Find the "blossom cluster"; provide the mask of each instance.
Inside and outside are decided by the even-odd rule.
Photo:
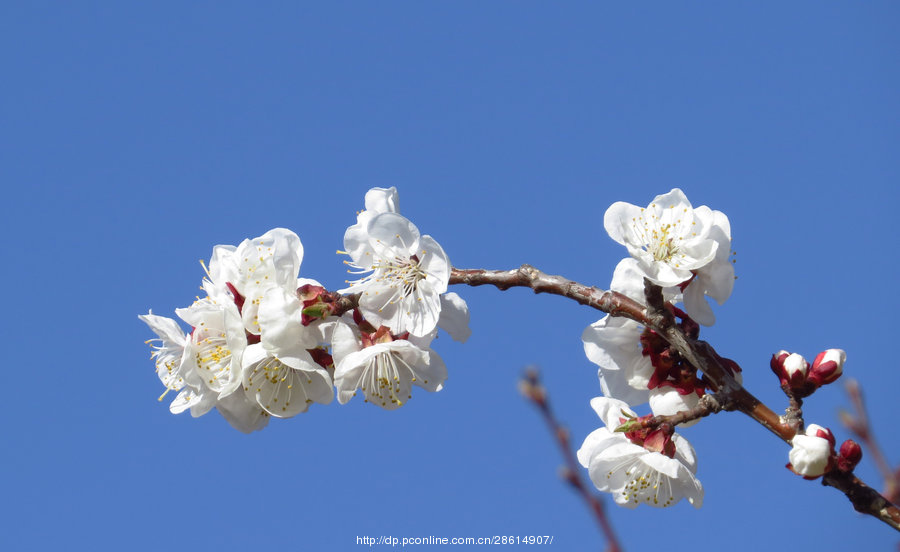
[[[201,286],[206,295],[175,314],[192,328],[186,334],[176,320],[149,313],[140,317],[159,337],[150,341],[158,375],[167,391],[178,392],[169,409],[176,414],[188,409],[195,418],[216,408],[234,428],[247,433],[264,427],[271,417],[288,418],[307,411],[311,403],[328,404],[335,398],[343,405],[361,390],[366,401],[386,409],[398,409],[412,396],[412,386],[440,392],[447,377],[446,365],[430,345],[440,326],[456,340],[465,341],[469,335],[467,305],[456,293],[446,293],[451,264],[439,244],[399,213],[396,189],[373,188],[366,194],[365,207],[345,233],[344,247],[348,265],[361,277],[341,291],[358,298],[358,308],[338,313],[334,295],[315,280],[299,277],[304,251],[300,238],[290,230],[277,228],[237,245],[215,245]]]
[[[684,497],[697,508],[702,504],[703,489],[696,477],[696,461],[692,447],[669,423],[651,422],[657,416],[678,416],[682,428],[695,424],[703,413],[698,411],[703,396],[711,390],[706,378],[657,332],[625,317],[607,316],[586,328],[582,336],[586,356],[599,367],[599,383],[605,396],[594,399],[592,406],[607,426],[589,434],[577,456],[598,489],[612,493],[616,502],[632,508],[642,503],[665,508]],[[657,197],[645,208],[621,202],[614,203],[605,213],[603,225],[612,239],[625,246],[630,255],[618,263],[609,288],[643,304],[646,282],[659,287],[665,302],[684,335],[696,341],[702,326],[711,326],[716,320],[707,296],[722,305],[731,295],[735,278],[731,260],[731,231],[727,216],[705,206],[694,208],[679,188]],[[834,450],[835,441],[829,430],[812,424],[792,439],[788,468],[807,478],[816,478],[835,468],[850,472],[862,456],[858,445],[850,440],[843,444],[838,454]],[[837,348],[819,353],[811,367],[801,355],[780,351],[773,356],[770,364],[785,391],[796,401],[840,377],[846,354]],[[739,365],[710,351],[737,383],[742,379]],[[653,414],[639,417],[628,408],[647,403]]]
[[[633,320],[609,315],[586,328],[582,337],[587,358],[599,366],[599,383],[605,396],[594,399],[591,404],[606,425],[588,436],[577,455],[598,489],[612,493],[616,503],[629,507],[645,504],[665,508],[685,498],[697,508],[702,504],[703,489],[696,477],[696,459],[690,443],[666,424],[649,431],[633,420],[676,414],[696,408],[708,388],[703,378],[661,335]],[[710,326],[716,321],[707,296],[722,304],[731,296],[735,274],[730,259],[731,245],[730,223],[724,214],[704,206],[694,208],[680,189],[675,189],[657,197],[645,208],[622,202],[615,203],[605,212],[604,227],[612,239],[625,246],[629,254],[615,268],[610,288],[643,304],[645,279],[659,287],[682,332],[697,339],[701,325]],[[639,418],[628,407],[649,403],[652,414]],[[740,368],[728,359],[719,359],[735,378],[740,379]],[[680,424],[691,426],[697,419]]]
[[[263,428],[271,417],[288,418],[307,411],[312,403],[348,402],[361,391],[365,401],[391,411],[411,400],[413,385],[435,393],[443,388],[448,369],[431,345],[440,327],[458,342],[470,336],[468,307],[463,299],[447,290],[453,265],[441,246],[400,213],[397,189],[372,188],[365,196],[365,207],[344,234],[342,255],[354,279],[334,293],[315,280],[299,277],[304,251],[300,238],[288,229],[276,228],[238,245],[215,245],[201,286],[206,295],[175,314],[191,328],[187,333],[176,320],[149,313],[140,317],[158,336],[150,341],[158,375],[167,392],[178,392],[169,410],[200,416],[215,408],[236,428],[247,433]],[[631,508],[641,504],[667,508],[683,498],[697,508],[704,502],[694,449],[674,428],[692,426],[704,413],[711,382],[658,332],[626,317],[609,315],[585,328],[582,337],[585,354],[597,366],[602,395],[590,404],[605,425],[588,435],[576,456],[598,489],[611,493],[617,504]],[[644,304],[646,284],[656,286],[680,331],[692,341],[716,319],[707,297],[722,305],[731,295],[735,278],[731,258],[731,230],[727,216],[706,206],[694,207],[678,188],[655,198],[646,208],[617,201],[605,213],[604,226],[611,238],[625,247],[629,254],[615,268],[609,289]],[[851,471],[862,455],[858,445],[848,440],[837,453],[831,431],[812,424],[792,438],[788,467],[799,475],[814,479],[833,469]],[[840,377],[846,356],[841,349],[821,352],[810,366],[802,356],[779,350],[769,363],[786,393],[796,401]],[[742,379],[739,365],[708,350],[738,384]],[[631,408],[647,403],[652,414],[638,416]]]

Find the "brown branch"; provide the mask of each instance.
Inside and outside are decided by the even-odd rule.
[[[614,316],[624,316],[655,330],[689,362],[709,379],[723,409],[743,412],[784,441],[790,443],[799,428],[785,422],[771,409],[760,401],[736,381],[713,348],[707,342],[688,338],[677,325],[672,314],[664,305],[661,289],[645,280],[645,289],[648,303],[647,307],[615,291],[607,291],[577,283],[560,276],[548,275],[525,263],[520,268],[506,271],[452,268],[449,284],[491,285],[503,291],[513,287],[528,287],[539,293],[560,295]],[[900,532],[900,509],[852,475],[830,472],[822,482],[841,490],[850,500],[856,510],[872,515]]]
[[[528,369],[520,382],[520,392],[537,407],[560,448],[566,463],[563,474],[564,478],[580,495],[594,515],[595,519],[605,536],[609,544],[608,552],[623,552],[606,514],[603,503],[588,487],[580,476],[581,468],[571,448],[568,431],[557,420],[550,407],[546,391],[540,381],[539,375],[536,370]]]
[[[523,264],[520,268],[507,271],[498,271],[478,269],[462,269],[452,268],[449,284],[463,284],[471,286],[491,285],[501,290],[506,290],[513,287],[529,287],[536,293],[548,293],[563,296],[574,300],[579,303],[616,316],[623,316],[644,323],[645,313],[644,306],[622,294],[612,291],[605,291],[595,287],[586,286],[559,276],[549,275],[527,264]]]
[[[630,430],[655,428],[664,424],[674,427],[682,423],[688,422],[705,417],[718,412],[722,411],[721,404],[715,395],[707,394],[700,398],[700,402],[694,407],[690,409],[682,411],[672,415],[660,415],[654,416],[644,419],[636,419],[630,422],[628,426]]]
[[[900,510],[883,496],[860,480],[852,473],[847,473],[839,470],[835,470],[823,476],[822,484],[836,488],[846,495],[855,509],[859,512],[873,516],[891,526],[896,530],[900,531]]]
[[[784,420],[784,424],[793,427],[798,433],[804,426],[802,408],[803,400],[795,394],[789,383],[786,382],[780,386],[789,401],[789,405],[785,412]]]

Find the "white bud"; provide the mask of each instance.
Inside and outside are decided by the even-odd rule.
[[[800,354],[794,353],[788,356],[784,359],[783,364],[784,370],[790,380],[797,376],[794,375],[799,373],[801,378],[806,376],[808,368],[808,363]]]
[[[832,454],[833,444],[828,438],[816,435],[824,433],[830,435],[830,431],[814,424],[810,424],[806,429],[806,434],[798,434],[791,440],[792,448],[789,454],[790,467],[795,473],[807,477],[818,477],[828,471]]]

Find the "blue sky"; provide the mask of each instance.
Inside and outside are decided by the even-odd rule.
[[[136,316],[148,310],[168,315],[193,301],[213,244],[235,243],[281,225],[299,233],[306,251],[301,274],[338,289],[346,276],[336,249],[371,186],[398,186],[402,213],[439,241],[456,267],[511,268],[523,263],[604,288],[624,251],[603,232],[602,212],[617,199],[642,204],[674,187],[730,217],[737,260],[735,293],[702,336],[743,366],[747,388],[778,410],[786,406],[767,359],[780,348],[812,356],[830,346],[847,350],[846,373],[862,381],[880,439],[894,462],[900,460],[894,409],[900,374],[890,355],[898,303],[891,278],[900,271],[896,250],[900,128],[898,7],[895,3],[773,2],[623,4],[512,2],[154,3],[152,7],[103,2],[42,2],[0,6],[0,157],[7,356],[13,379],[2,408],[7,427],[0,481],[3,550],[210,548],[214,549],[358,550],[357,535],[427,536],[553,535],[555,550],[600,549],[602,540],[584,506],[555,476],[561,460],[539,418],[515,390],[523,366],[540,365],[557,411],[578,442],[600,424],[587,402],[600,393],[595,368],[583,355],[579,334],[601,313],[524,290],[454,289],[470,303],[473,337],[463,346],[443,336],[435,344],[451,374],[442,393],[418,393],[402,410],[388,413],[359,401],[321,406],[249,436],[233,431],[216,412],[199,419],[173,415],[156,399],[162,389],[143,341],[152,336]],[[853,512],[843,495],[787,472],[787,447],[739,414],[721,414],[683,432],[696,447],[706,496],[704,508],[610,510],[626,550],[687,549],[704,539],[740,552],[795,544],[809,550],[886,549],[900,540],[887,527]],[[834,414],[847,400],[835,385],[807,401],[807,420],[832,427],[840,441],[848,437]],[[857,473],[876,485],[878,476],[866,458]]]

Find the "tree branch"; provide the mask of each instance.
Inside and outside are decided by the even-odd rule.
[[[620,293],[583,285],[560,276],[550,275],[524,263],[520,268],[506,271],[452,268],[449,284],[463,284],[471,286],[491,285],[501,290],[517,287],[529,287],[536,293],[550,293],[572,299],[579,303],[614,316],[623,316],[636,321],[656,331],[690,363],[709,379],[723,409],[742,411],[788,444],[795,436],[797,428],[784,422],[775,412],[760,401],[736,381],[713,348],[705,341],[689,339],[678,327],[671,312],[665,308],[661,290],[645,280],[645,288],[649,306],[645,306]],[[853,475],[834,471],[824,475],[823,484],[835,487],[846,495],[856,510],[874,516],[900,532],[900,509]]]

